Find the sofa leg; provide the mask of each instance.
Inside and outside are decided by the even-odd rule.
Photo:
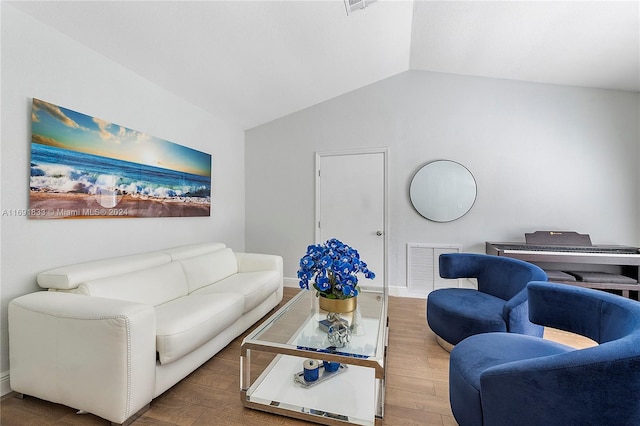
[[[442,338],[440,336],[436,335],[436,340],[439,345],[440,346],[446,351],[450,353],[454,346]]]
[[[127,426],[131,424],[132,423],[146,411],[150,408],[150,403],[143,407],[137,412],[126,420],[125,422],[121,423],[117,423],[111,422],[111,426]]]

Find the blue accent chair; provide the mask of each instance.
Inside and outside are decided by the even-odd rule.
[[[600,344],[586,349],[576,349],[541,338],[509,333],[489,333],[472,336],[459,343],[452,351],[450,357],[450,401],[454,416],[460,426],[621,425],[640,425],[640,302],[597,290],[547,282],[530,282],[528,286],[530,319],[535,323],[579,334],[590,338]]]
[[[477,278],[478,289],[458,288],[437,289],[428,295],[426,313],[428,325],[436,335],[442,347],[449,350],[465,338],[476,334],[490,332],[507,332],[531,335],[541,337],[544,328],[529,322],[526,286],[529,281],[547,281],[547,276],[544,270],[533,264],[516,259],[491,255],[464,253],[450,253],[440,255],[439,260],[440,274],[441,278]]]

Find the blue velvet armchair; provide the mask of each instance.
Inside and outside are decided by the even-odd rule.
[[[590,338],[600,345],[583,349],[576,349],[540,338],[509,333],[489,333],[472,336],[459,343],[450,354],[450,400],[453,413],[460,426],[620,425],[640,425],[640,302],[601,291],[547,282],[533,282],[528,285],[530,319],[535,323],[579,334]]]
[[[491,255],[464,253],[448,253],[439,256],[440,276],[444,278],[477,278],[478,289],[458,288],[437,289],[428,295],[426,313],[428,325],[436,335],[441,346],[447,350],[469,336],[489,332],[511,332],[542,337],[543,328],[529,322],[526,286],[529,281],[547,281],[547,275],[543,270],[535,265],[516,259]]]

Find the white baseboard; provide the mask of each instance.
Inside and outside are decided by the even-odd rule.
[[[7,371],[0,374],[0,396],[3,396],[11,392],[10,384],[9,371]]]
[[[393,286],[389,286],[389,295],[391,296],[413,298],[421,298],[426,299],[429,293],[412,293],[407,287]],[[458,280],[458,287],[461,288],[477,289],[477,283],[475,279],[462,278]]]
[[[427,295],[426,293],[416,293],[412,292],[406,287],[402,287],[390,286],[388,290],[389,296],[399,297],[414,298],[426,299]]]

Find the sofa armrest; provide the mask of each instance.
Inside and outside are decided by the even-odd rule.
[[[44,291],[25,295],[10,302],[8,310],[10,370],[10,387],[15,391],[89,412],[116,423],[122,423],[150,402],[153,397],[155,386],[155,312],[152,306],[124,301],[66,293]]]
[[[281,256],[265,254],[247,253],[234,253],[236,257],[238,265],[238,272],[253,272],[269,270],[273,270],[283,274],[283,260]]]

